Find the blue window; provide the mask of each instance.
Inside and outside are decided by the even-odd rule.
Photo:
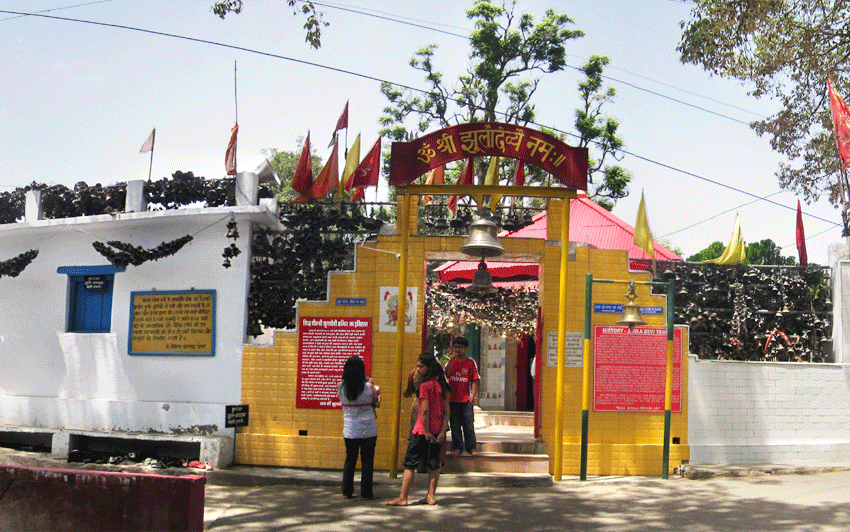
[[[68,320],[67,327],[67,332],[90,333],[110,332],[111,327],[112,296],[115,272],[124,271],[113,266],[95,266],[93,267],[59,267],[58,273],[68,274],[69,278]]]

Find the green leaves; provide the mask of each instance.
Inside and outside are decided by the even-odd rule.
[[[848,227],[847,204],[850,198],[839,189],[840,163],[832,130],[829,101],[826,97],[826,79],[828,75],[839,94],[846,98],[850,93],[850,42],[847,38],[850,13],[844,0],[827,0],[823,2],[759,0],[740,1],[704,0],[695,3],[690,20],[682,23],[682,38],[678,48],[682,62],[695,64],[714,74],[737,79],[749,86],[750,94],[758,98],[766,97],[778,102],[782,106],[774,115],[750,125],[758,134],[767,136],[774,150],[787,156],[791,162],[780,165],[777,175],[780,186],[803,196],[808,203],[825,194],[831,203],[842,208],[846,232]]]
[[[567,29],[574,22],[568,16],[548,10],[543,20],[535,26],[532,14],[515,15],[513,3],[496,4],[485,0],[477,0],[467,12],[468,18],[475,21],[475,29],[471,32],[469,57],[472,61],[466,75],[460,76],[455,84],[449,86],[432,62],[436,46],[432,44],[417,51],[410,63],[412,67],[422,71],[429,87],[424,96],[402,91],[389,84],[382,85],[381,90],[391,104],[385,110],[380,122],[384,128],[380,133],[388,137],[392,133],[404,137],[409,131],[424,132],[436,126],[445,127],[456,124],[483,121],[499,121],[524,125],[534,120],[534,108],[530,101],[540,79],[533,75],[561,70],[565,65],[565,41],[584,35],[581,31]],[[398,131],[399,126],[404,132],[404,136]]]

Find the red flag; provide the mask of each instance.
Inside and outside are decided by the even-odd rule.
[[[362,201],[365,197],[365,195],[364,188],[357,188],[353,196],[352,196],[350,201],[354,202],[358,201]]]
[[[341,129],[348,129],[348,101],[347,101],[344,108],[343,112],[339,118],[335,128],[333,132],[332,139],[328,147],[334,144],[336,137],[336,133]]]
[[[313,172],[310,145],[310,133],[308,132],[291,183],[291,188],[304,196],[304,201],[312,199],[310,192],[313,182]]]
[[[381,138],[379,137],[374,146],[360,164],[355,170],[352,175],[352,187],[359,188],[359,187],[378,186],[378,180],[380,168],[380,164]]]
[[[850,112],[841,97],[837,94],[828,77],[827,82],[833,121],[833,126],[839,152],[842,163],[842,170],[844,170],[850,162]]]
[[[335,143],[332,153],[327,163],[316,178],[311,187],[311,194],[313,198],[320,200],[325,198],[331,190],[336,191],[339,184],[338,157],[338,147]]]
[[[225,159],[226,175],[233,175],[237,174],[236,165],[237,133],[238,133],[238,122],[233,127],[231,137],[227,147]]]
[[[514,176],[514,186],[524,186],[525,180],[524,163],[520,160],[516,160]]]
[[[796,227],[796,244],[798,252],[800,265],[805,267],[808,263],[807,258],[807,254],[804,230],[802,218],[801,205],[798,199]]]
[[[459,185],[471,185],[473,181],[474,159],[470,157],[466,160],[460,176],[457,183]],[[456,215],[457,209],[458,195],[453,195],[449,198],[448,205],[450,210]]]
[[[150,152],[154,150],[155,131],[155,127],[152,132],[143,145],[140,150],[140,153]]]
[[[524,164],[521,160],[517,159],[515,163],[514,180],[514,186],[524,186],[525,182]],[[515,197],[511,196],[511,207],[513,208],[515,200]]]

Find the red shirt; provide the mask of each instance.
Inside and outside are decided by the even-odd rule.
[[[467,357],[462,360],[455,359],[449,362],[448,380],[452,393],[450,398],[450,402],[466,403],[470,401],[470,384],[480,379],[475,361]]]
[[[442,395],[442,389],[437,378],[421,383],[419,391],[419,405],[416,422],[413,430],[413,434],[425,435],[424,424],[422,416],[422,400],[428,399],[429,421],[429,429],[430,434],[435,435],[439,434],[442,429],[443,416],[445,407],[445,401]]]

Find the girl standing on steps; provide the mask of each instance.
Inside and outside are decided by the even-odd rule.
[[[344,363],[343,378],[338,390],[344,417],[344,428],[343,433],[346,450],[346,459],[344,465],[342,483],[342,493],[344,498],[348,499],[352,498],[354,489],[353,483],[355,470],[359,453],[361,462],[361,497],[365,499],[378,499],[373,493],[373,475],[374,459],[377,436],[376,408],[380,406],[380,390],[365,376],[365,364],[359,356],[352,356]]]
[[[441,443],[445,440],[448,427],[449,409],[448,398],[452,392],[446,380],[442,367],[434,356],[429,354],[419,355],[416,371],[422,376],[418,394],[419,405],[416,422],[409,441],[409,445],[403,462],[404,468],[400,496],[386,504],[393,506],[406,506],[415,475],[415,471],[421,461],[424,461],[429,477],[428,494],[418,502],[432,505],[436,504],[435,494],[441,469],[440,454]]]

